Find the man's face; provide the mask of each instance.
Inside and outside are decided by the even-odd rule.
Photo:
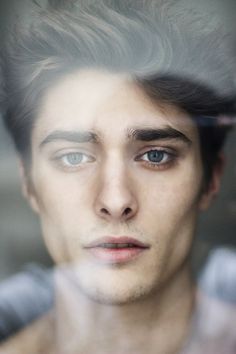
[[[190,250],[200,203],[200,191],[202,186],[203,174],[197,129],[188,116],[176,108],[155,104],[125,76],[96,71],[81,71],[65,77],[46,93],[32,135],[32,146],[31,187],[27,193],[32,206],[40,216],[43,233],[48,249],[57,263],[68,263],[74,266],[77,281],[81,289],[95,299],[106,302],[123,303],[148,295],[157,290],[179,270]]]

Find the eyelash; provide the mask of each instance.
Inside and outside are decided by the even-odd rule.
[[[141,162],[148,167],[150,167],[156,169],[162,169],[166,167],[168,167],[169,164],[174,163],[177,157],[177,153],[170,151],[172,152],[162,149],[153,148],[143,153],[138,155],[135,159],[136,162],[140,161]],[[64,167],[62,168],[74,170],[79,168],[83,165],[87,163],[94,162],[95,158],[90,155],[86,154],[82,152],[69,152],[62,155],[56,157],[52,160],[55,160],[58,165]],[[148,155],[152,153],[156,153],[160,155],[160,161],[152,161],[148,160]],[[82,159],[81,160],[74,164],[65,160],[69,158],[73,158],[74,157],[79,157]],[[87,161],[83,161],[84,158]],[[150,155],[149,158],[150,160]]]

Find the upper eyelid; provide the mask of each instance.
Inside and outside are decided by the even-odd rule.
[[[170,156],[176,156],[176,154],[169,152],[165,150],[161,150],[153,149],[154,150],[149,150],[145,152],[138,155],[137,158],[139,158],[149,153],[149,152],[156,151],[161,152]]]
[[[77,153],[93,154],[97,151],[97,147],[96,150],[90,145],[86,144],[64,144],[60,145],[54,144],[54,142],[45,145],[45,148],[46,154],[54,155],[58,154],[74,153],[79,152]]]
[[[75,152],[71,151],[73,152],[70,152],[64,153],[58,156],[60,159],[60,157],[62,158],[66,156],[80,154],[78,155],[89,157],[87,158],[91,157],[89,158],[93,157],[92,154],[90,154],[82,152],[77,151]]]
[[[156,151],[156,150],[160,152],[164,152],[170,155],[177,155],[178,153],[177,149],[175,149],[168,147],[169,148],[165,147],[156,147],[152,146],[154,147],[148,147],[145,149],[144,147],[143,151],[142,151],[137,155],[140,156],[141,156],[151,151]]]
[[[163,140],[156,140],[145,142],[135,141],[134,144],[139,144],[136,146],[140,146],[140,145],[145,148],[154,148],[152,147],[167,149],[180,149],[188,147],[189,145],[185,143],[181,140],[176,139],[174,140],[167,140],[161,139]]]
[[[71,148],[71,150],[69,147],[67,151],[64,147],[63,149],[58,150],[51,155],[56,158],[58,157],[59,158],[67,155],[74,154],[80,154],[90,156],[94,155],[90,152],[81,150],[80,148],[80,150]]]

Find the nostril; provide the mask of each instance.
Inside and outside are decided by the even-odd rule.
[[[131,217],[133,213],[133,209],[129,207],[123,209],[123,212],[122,209],[115,211],[117,210],[111,210],[108,208],[106,208],[102,207],[101,209],[100,207],[99,213],[101,216],[106,217],[124,217],[125,219]]]
[[[131,208],[126,208],[123,213],[123,214],[127,216],[128,215],[132,212]]]
[[[107,209],[103,208],[101,209],[101,213],[108,215],[109,215],[109,213]]]

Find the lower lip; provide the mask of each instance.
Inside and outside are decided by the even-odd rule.
[[[104,263],[111,264],[119,264],[126,263],[136,258],[147,249],[145,248],[141,248],[137,247],[131,248],[116,249],[97,247],[93,247],[95,248],[90,248],[89,251],[93,256]]]

